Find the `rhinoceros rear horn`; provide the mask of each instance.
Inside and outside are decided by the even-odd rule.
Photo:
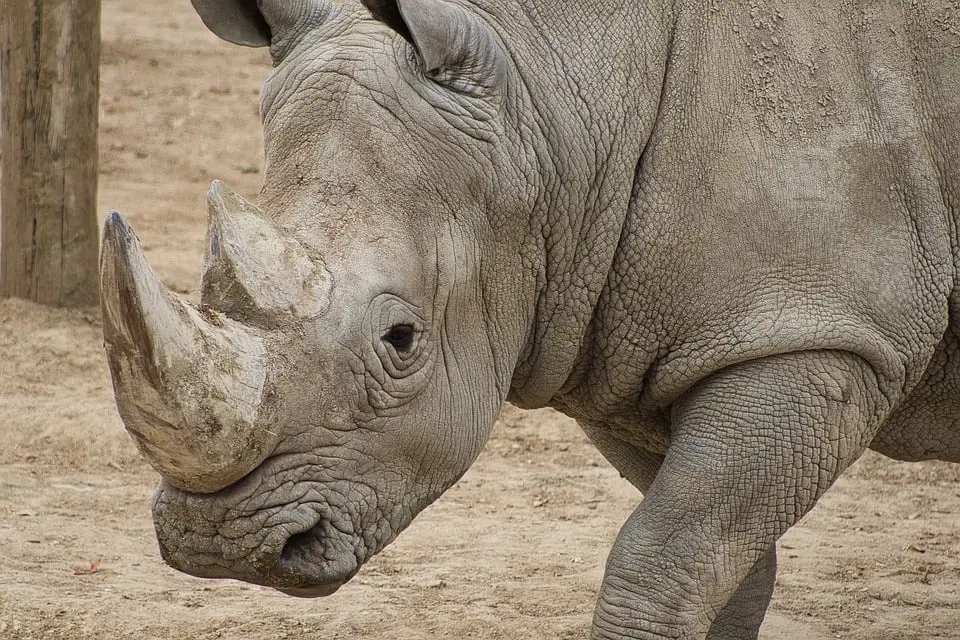
[[[474,91],[489,90],[499,85],[503,79],[506,60],[492,29],[474,13],[448,0],[360,0],[370,13],[409,41],[416,49],[424,65],[424,71],[441,84],[455,85],[459,90]]]
[[[316,317],[328,304],[330,278],[321,258],[310,254],[306,247],[291,235],[281,231],[256,208],[231,191],[221,182],[214,180],[208,192],[209,226],[207,240],[208,245],[202,280],[202,302],[234,319],[272,329],[288,319]]]
[[[164,286],[148,264],[135,234],[120,214],[112,212],[104,225],[101,255],[101,295],[105,344],[119,413],[145,458],[175,487],[194,492],[214,492],[230,484],[256,467],[270,452],[277,436],[260,426],[259,414],[266,376],[266,352],[262,339],[249,329],[212,311],[200,312],[182,301]]]

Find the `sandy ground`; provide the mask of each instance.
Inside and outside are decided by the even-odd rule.
[[[197,639],[229,638],[268,639],[585,638],[605,555],[621,523],[641,499],[595,451],[571,421],[551,411],[525,413],[508,407],[482,457],[466,477],[348,585],[327,600],[303,601],[242,583],[193,579],[161,564],[148,511],[156,475],[139,460],[116,415],[102,351],[98,310],[52,311],[20,301],[2,301],[0,311],[0,640],[118,638]],[[222,178],[247,197],[256,196],[261,160],[257,92],[270,66],[265,51],[231,47],[206,32],[186,1],[156,3],[104,0],[100,210],[121,209],[131,218],[155,268],[170,287],[195,297],[205,229],[205,190],[212,177]],[[781,571],[763,638],[890,640],[960,637],[960,468],[944,464],[906,465],[868,454],[780,544]]]

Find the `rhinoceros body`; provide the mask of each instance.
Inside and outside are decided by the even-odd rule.
[[[174,567],[199,576],[239,578],[307,597],[335,591],[468,468],[482,447],[503,402],[556,407],[577,419],[609,462],[645,493],[609,556],[593,623],[593,638],[755,639],[774,585],[776,541],[868,446],[896,459],[960,461],[960,352],[956,285],[960,188],[960,13],[953,2],[763,2],[476,0],[299,0],[193,0],[203,20],[219,36],[242,45],[269,45],[276,67],[261,96],[266,162],[259,207],[243,202],[218,182],[211,188],[209,245],[198,309],[186,304],[159,284],[122,217],[112,213],[104,231],[102,274],[106,342],[121,415],[144,454],[163,476],[153,511],[163,556]]]

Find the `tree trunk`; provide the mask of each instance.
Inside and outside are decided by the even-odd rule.
[[[19,297],[54,306],[83,306],[97,303],[97,141],[100,35],[100,0],[0,0],[0,123],[2,134],[2,179],[0,183],[0,297]]]

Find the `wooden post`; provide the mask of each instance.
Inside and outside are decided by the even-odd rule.
[[[2,135],[2,180],[0,184],[0,297],[19,297],[54,306],[82,306],[96,304],[98,298],[97,271],[98,238],[96,217],[98,100],[100,40],[100,0],[0,0],[0,131]]]

